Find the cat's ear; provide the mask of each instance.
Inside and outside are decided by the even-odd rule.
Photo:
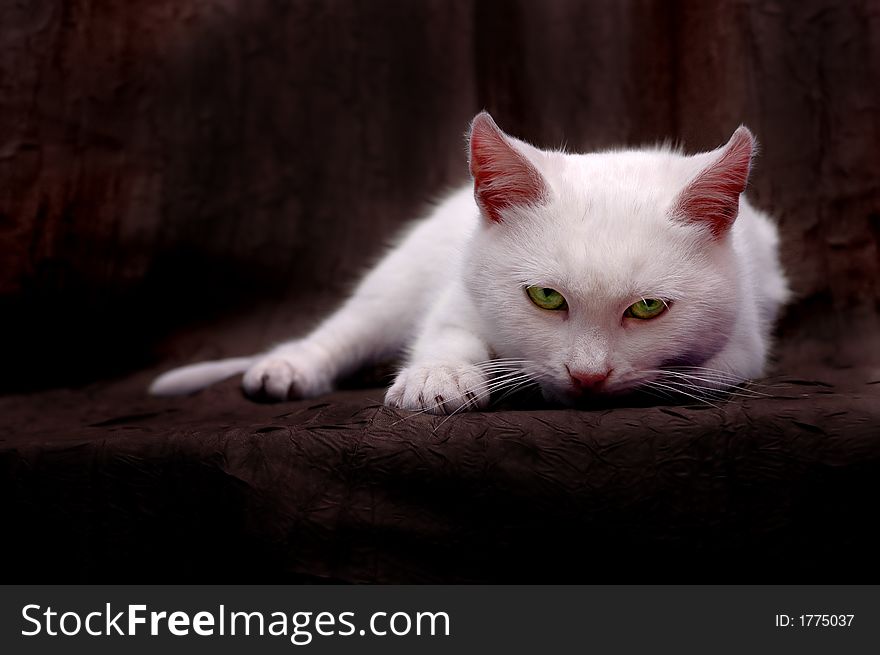
[[[522,150],[535,150],[509,137],[500,130],[490,115],[483,110],[472,121],[469,140],[470,160],[470,170],[473,177],[476,201],[485,217],[491,221],[502,222],[502,210],[508,207],[538,203],[547,195],[547,186],[539,171]]]
[[[734,133],[728,143],[717,151],[709,153],[710,163],[697,174],[679,195],[673,208],[673,215],[680,220],[705,225],[715,238],[721,238],[730,228],[738,215],[740,194],[745,190],[751,166],[752,157],[756,147],[755,138],[745,126],[740,126]]]

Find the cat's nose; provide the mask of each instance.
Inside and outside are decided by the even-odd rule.
[[[569,374],[575,388],[592,391],[597,391],[601,389],[609,375],[611,371],[610,369],[604,372],[583,372],[569,369]]]

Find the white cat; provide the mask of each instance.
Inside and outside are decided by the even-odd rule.
[[[546,398],[570,405],[585,395],[626,393],[637,389],[702,397],[704,392],[726,388],[763,374],[772,324],[789,291],[778,258],[778,235],[772,222],[743,198],[756,141],[746,127],[737,129],[725,147],[690,157],[666,148],[575,154],[540,150],[503,133],[485,111],[472,121],[469,141],[472,184],[453,193],[422,221],[367,275],[347,302],[309,335],[281,345],[261,356],[195,364],[165,373],[150,386],[154,395],[186,394],[243,371],[243,389],[249,396],[272,400],[316,396],[331,390],[336,380],[366,364],[406,352],[405,364],[385,397],[386,404],[403,409],[443,413],[487,407],[491,392],[537,384]]]

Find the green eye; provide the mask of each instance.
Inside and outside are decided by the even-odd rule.
[[[664,312],[667,307],[667,303],[660,299],[655,299],[644,299],[637,302],[628,307],[624,316],[643,320],[655,318]]]
[[[529,286],[526,290],[531,301],[537,306],[543,309],[550,310],[562,310],[567,308],[567,304],[564,297],[557,291],[550,288],[544,288],[537,286]]]

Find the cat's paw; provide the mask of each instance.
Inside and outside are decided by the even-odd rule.
[[[268,354],[260,359],[247,370],[243,376],[242,385],[245,394],[252,399],[267,401],[281,401],[290,399],[314,397],[331,391],[331,381],[309,359],[305,353],[289,352],[276,352]]]
[[[488,380],[482,371],[475,366],[437,363],[409,366],[401,371],[386,394],[385,404],[392,407],[415,411],[423,411],[435,414],[449,414],[460,411],[482,409],[489,404],[489,393]]]

